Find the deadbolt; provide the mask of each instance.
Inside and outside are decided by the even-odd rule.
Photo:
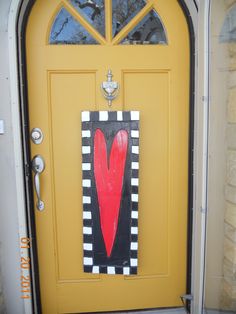
[[[32,128],[31,135],[31,140],[32,140],[34,144],[40,144],[43,140],[43,133],[41,129],[39,128],[34,128],[33,130]]]

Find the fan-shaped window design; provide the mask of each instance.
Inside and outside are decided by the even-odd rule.
[[[50,38],[50,44],[97,44],[96,40],[92,37],[84,27],[69,13],[66,9],[62,8],[56,17],[51,29]]]
[[[121,43],[124,44],[166,44],[167,41],[164,29],[159,17],[158,17],[157,13],[153,10],[147,14],[143,19],[128,35]]]
[[[62,0],[62,7],[53,22],[50,32],[49,44],[67,44],[90,45],[101,44],[105,45],[107,42],[112,45],[123,44],[129,45],[150,44],[154,45],[159,44],[167,44],[167,36],[163,25],[159,16],[154,8],[154,3],[141,0],[109,0],[105,7],[105,0]]]
[[[145,1],[141,0],[129,0],[125,1],[121,0],[112,0],[112,32],[114,37],[122,28],[128,24],[131,20],[141,9],[145,7]]]
[[[104,0],[98,0],[94,1],[90,0],[71,0],[70,2],[81,15],[96,29],[99,33],[105,37],[105,15],[104,4]]]

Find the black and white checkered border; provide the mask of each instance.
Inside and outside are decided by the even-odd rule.
[[[137,274],[138,260],[137,256],[138,250],[138,192],[139,180],[138,176],[139,172],[139,129],[131,129],[132,152],[131,157],[131,192],[132,190],[131,199],[132,203],[131,216],[131,224],[130,265],[125,267],[121,266],[98,266],[94,264],[93,257],[93,243],[92,208],[91,182],[92,174],[92,147],[91,130],[87,122],[104,121],[139,121],[139,111],[83,111],[81,115],[82,123],[82,169],[83,177],[82,181],[83,193],[83,242],[84,260],[83,258],[84,271],[87,272],[96,274],[100,273],[109,274],[115,274],[132,275]]]

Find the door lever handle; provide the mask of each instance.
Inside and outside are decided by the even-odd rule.
[[[40,155],[35,155],[32,161],[32,169],[34,173],[34,184],[37,197],[37,201],[36,205],[38,210],[42,211],[45,208],[44,203],[41,198],[40,189],[40,174],[44,171],[45,167],[45,162],[42,156]]]

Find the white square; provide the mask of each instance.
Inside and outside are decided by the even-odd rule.
[[[83,204],[91,204],[91,197],[89,196],[83,196]]]
[[[82,186],[85,187],[91,187],[91,180],[89,179],[84,179],[82,182]]]
[[[89,130],[82,130],[82,138],[90,138],[91,136],[91,131]]]
[[[115,267],[107,267],[107,273],[110,274],[115,274]]]
[[[139,138],[139,131],[137,130],[131,130],[131,138]]]
[[[138,202],[138,194],[131,194],[131,198],[132,202]]]
[[[99,121],[108,121],[108,111],[99,111]]]
[[[83,219],[92,219],[92,217],[91,212],[87,211],[84,211],[83,214]]]
[[[82,154],[90,154],[91,150],[90,146],[82,146]]]
[[[90,171],[91,169],[91,163],[82,163],[82,170],[85,171]]]
[[[124,267],[123,270],[123,274],[125,275],[129,275],[130,273],[130,268],[128,267]]]
[[[81,116],[82,118],[82,122],[85,122],[90,121],[90,112],[88,111],[83,111]]]
[[[84,265],[93,265],[93,259],[92,258],[84,257]]]
[[[138,243],[136,242],[131,242],[131,244],[130,249],[133,250],[138,250]]]
[[[83,234],[91,235],[92,233],[92,228],[90,227],[83,227]]]
[[[131,227],[131,234],[138,234],[138,228],[136,227]]]
[[[131,215],[132,219],[138,219],[138,211],[132,211]]]
[[[136,170],[137,169],[138,171],[139,167],[139,163],[137,162],[132,162],[131,167],[131,168]]]
[[[138,186],[139,184],[139,179],[137,178],[131,178],[131,185],[134,186]]]
[[[99,274],[99,266],[93,266],[92,273]]]
[[[134,120],[139,120],[139,113],[140,115],[139,111],[131,111],[131,118],[132,122]]]
[[[136,268],[138,264],[137,259],[130,259],[130,264],[133,268],[134,267],[136,266]]]
[[[139,154],[139,146],[132,146],[132,153],[135,154]]]
[[[123,121],[123,115],[122,111],[117,111],[117,121]]]
[[[87,251],[92,251],[93,247],[93,245],[89,243],[84,243],[83,245],[83,249]]]

